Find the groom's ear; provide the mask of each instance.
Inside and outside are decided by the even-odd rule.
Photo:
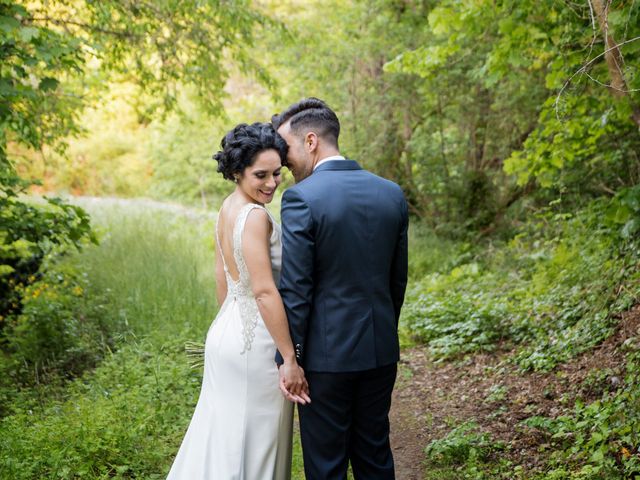
[[[314,152],[317,149],[318,145],[318,136],[313,132],[308,132],[305,136],[304,141],[305,149],[310,153]]]

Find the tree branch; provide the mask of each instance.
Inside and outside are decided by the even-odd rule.
[[[564,84],[558,93],[558,94],[554,103],[554,107],[556,112],[556,117],[560,119],[558,108],[560,99],[563,93],[573,80],[577,76],[581,74],[586,73],[587,69],[599,59],[614,50],[619,50],[621,46],[640,40],[640,36],[638,36],[620,43],[618,43],[611,47],[605,49],[605,51],[593,58],[578,69]],[[640,127],[640,111],[634,105],[633,121]],[[624,94],[628,94],[630,92],[626,88],[626,83],[625,88],[618,90]],[[610,88],[615,91],[610,84]]]
[[[47,16],[42,17],[32,17],[25,20],[33,22],[31,23],[38,22],[51,23],[58,26],[64,26],[71,25],[83,28],[87,30],[97,32],[128,39],[141,39],[140,35],[133,34],[129,32],[116,31],[107,29],[105,29],[88,24],[67,19],[58,19]]]

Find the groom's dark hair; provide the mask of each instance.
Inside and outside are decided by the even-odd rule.
[[[272,124],[276,130],[285,123],[290,122],[291,131],[296,135],[302,134],[304,130],[313,129],[317,135],[332,143],[338,148],[338,139],[340,131],[340,124],[337,116],[325,102],[315,97],[308,97],[292,105],[283,112],[272,117]]]

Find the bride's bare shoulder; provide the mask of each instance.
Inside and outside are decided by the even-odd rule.
[[[244,224],[244,234],[246,239],[263,239],[271,234],[271,229],[272,227],[270,218],[268,213],[264,207],[256,205],[250,207],[246,207],[248,210]],[[260,240],[261,243],[264,240]]]
[[[232,193],[223,199],[221,206],[218,213],[218,220],[225,224],[230,220],[234,220],[238,213],[242,205],[238,205],[238,201],[237,200]]]

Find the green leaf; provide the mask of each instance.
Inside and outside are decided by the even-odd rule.
[[[0,276],[1,276],[14,272],[15,270],[12,266],[4,264],[0,264]]]
[[[631,209],[625,204],[617,202],[613,202],[609,207],[606,212],[606,219],[611,222],[618,224],[623,224],[627,222],[630,218],[632,214]]]
[[[20,26],[20,22],[16,19],[12,17],[2,16],[0,16],[0,30],[5,31],[3,32],[9,33]]]
[[[603,448],[599,448],[592,453],[591,457],[591,461],[595,462],[596,463],[600,463],[604,460],[604,455]]]
[[[25,42],[29,42],[33,39],[38,37],[40,35],[40,31],[38,28],[32,27],[22,27],[20,30],[19,34],[21,39]]]
[[[59,85],[59,81],[55,79],[50,77],[46,77],[41,80],[39,85],[39,89],[43,91],[55,90],[58,86]]]
[[[630,238],[637,233],[640,228],[640,220],[636,218],[633,218],[626,223],[623,227],[621,231],[621,236],[626,239]]]

